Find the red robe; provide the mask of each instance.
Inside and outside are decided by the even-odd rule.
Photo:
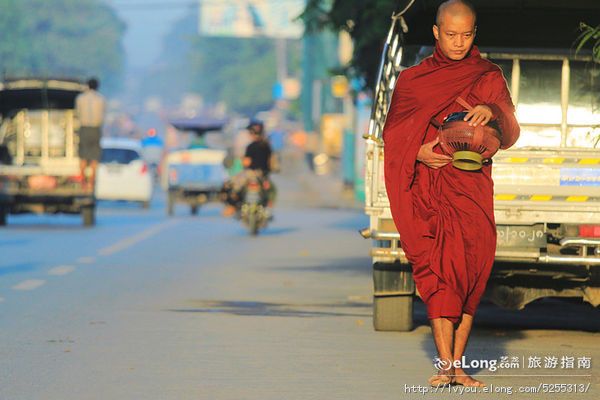
[[[383,134],[385,146],[385,181],[393,219],[400,234],[402,248],[412,266],[414,279],[422,299],[426,304],[429,319],[445,317],[456,323],[464,313],[474,315],[488,280],[494,260],[496,245],[496,233],[493,202],[493,182],[491,176],[491,165],[484,165],[480,171],[470,172],[460,170],[449,164],[436,171],[415,160],[421,145],[435,139],[438,133],[430,121],[433,116],[441,122],[448,114],[464,110],[455,100],[460,96],[473,106],[484,104],[491,108],[503,134],[501,148],[506,149],[515,143],[519,135],[519,126],[514,115],[514,107],[504,78],[498,66],[481,58],[478,49],[474,46],[467,57],[460,61],[449,60],[436,45],[434,54],[417,65],[401,72],[396,85]],[[433,150],[442,153],[437,145]]]

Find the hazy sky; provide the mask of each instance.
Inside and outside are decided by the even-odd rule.
[[[128,69],[137,69],[149,67],[158,57],[163,44],[163,39],[174,23],[188,12],[190,4],[194,4],[195,0],[106,0],[115,7],[121,19],[127,23],[127,29],[124,40],[125,49],[127,53]]]

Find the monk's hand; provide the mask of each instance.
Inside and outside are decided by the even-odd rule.
[[[443,154],[434,153],[433,149],[439,142],[439,137],[434,140],[430,142],[423,144],[420,149],[417,155],[417,160],[421,162],[427,166],[433,169],[437,169],[442,167],[446,165],[453,160],[451,157]]]
[[[486,125],[493,117],[493,113],[490,107],[483,105],[478,105],[469,110],[465,117],[463,121],[469,121],[469,126]]]

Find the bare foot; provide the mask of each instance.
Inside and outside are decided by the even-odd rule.
[[[442,386],[452,384],[453,382],[453,372],[451,371],[442,370],[438,370],[437,374],[432,376],[428,379],[429,384],[434,387]]]
[[[482,381],[477,380],[466,374],[464,370],[460,369],[456,369],[454,378],[453,383],[457,385],[462,385],[468,387],[481,387],[486,386]]]

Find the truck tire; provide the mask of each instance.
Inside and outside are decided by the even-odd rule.
[[[167,205],[167,214],[168,216],[172,216],[174,215],[174,211],[176,198],[175,193],[174,193],[170,191],[168,192]]]
[[[6,208],[2,206],[0,206],[0,226],[5,226],[7,223],[7,215],[8,213]]]
[[[404,332],[413,330],[413,295],[399,295],[397,296],[374,296],[373,303],[373,326],[376,331],[399,331]]]
[[[83,221],[83,225],[87,227],[94,226],[95,224],[95,207],[93,206],[86,206],[81,209],[81,213]]]
[[[199,206],[196,204],[195,204],[191,206],[191,215],[195,215],[194,216],[198,214]]]

